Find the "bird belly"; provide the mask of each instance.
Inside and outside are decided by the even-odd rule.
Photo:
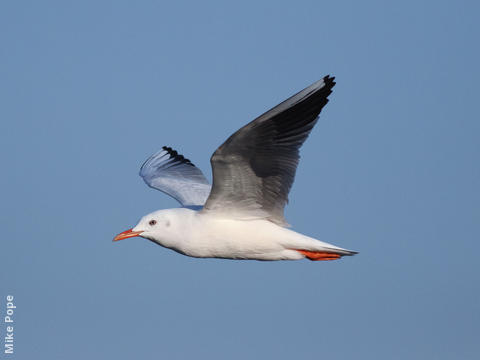
[[[203,220],[200,225],[196,225],[196,230],[188,241],[185,242],[181,252],[187,255],[195,257],[206,257],[236,259],[275,260],[294,260],[303,258],[303,255],[291,249],[286,248],[283,244],[282,240],[285,236],[285,229],[267,220],[241,220],[214,218],[207,221]]]

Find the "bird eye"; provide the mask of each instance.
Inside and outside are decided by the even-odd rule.
[[[156,225],[157,221],[155,220],[151,220],[149,223],[149,225],[153,226]]]

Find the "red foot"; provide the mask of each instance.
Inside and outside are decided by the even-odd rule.
[[[333,253],[325,252],[321,252],[304,250],[300,250],[296,249],[296,250],[304,255],[309,259],[313,261],[328,260],[334,260],[338,259],[342,256],[341,255]]]

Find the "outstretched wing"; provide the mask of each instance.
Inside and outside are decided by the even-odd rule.
[[[210,158],[213,172],[213,187],[203,211],[217,211],[229,216],[241,218],[266,218],[280,225],[286,225],[284,217],[284,207],[288,201],[288,194],[293,183],[299,158],[299,149],[308,136],[316,122],[320,112],[329,100],[327,98],[335,84],[334,77],[326,76],[273,108],[237,131],[220,146]]]
[[[200,169],[199,169],[187,159],[176,151],[169,147],[164,146],[162,150],[151,156],[142,166],[139,174],[148,186],[161,191],[174,198],[184,206],[203,206],[210,192],[211,186],[206,179]]]

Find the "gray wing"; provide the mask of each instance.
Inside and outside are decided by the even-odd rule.
[[[213,176],[213,186],[203,211],[217,211],[228,216],[239,218],[266,218],[280,225],[286,225],[284,217],[284,208],[288,200],[288,194],[293,183],[299,158],[299,149],[306,139],[316,122],[320,112],[329,100],[327,98],[335,84],[334,77],[326,76],[273,108],[237,131],[220,146],[211,157]]]
[[[196,167],[187,159],[176,151],[169,147],[164,146],[161,151],[151,156],[142,166],[139,174],[148,186],[161,191],[174,198],[184,206],[203,206],[210,192],[211,187],[201,170]]]

